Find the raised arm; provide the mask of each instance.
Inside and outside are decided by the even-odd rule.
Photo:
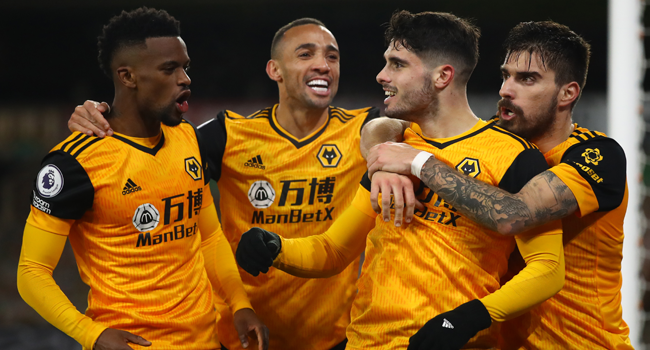
[[[412,175],[412,163],[417,170],[417,175],[432,190],[470,219],[491,230],[507,235],[512,235],[567,216],[578,210],[578,203],[572,191],[559,177],[549,170],[543,172],[533,178],[517,193],[511,193],[460,173],[434,157],[424,154],[419,156],[425,162],[419,167],[416,157],[422,152],[406,144],[385,143],[376,146],[369,152],[368,159],[369,173],[379,170],[408,175]]]
[[[385,117],[381,117],[370,121],[364,126],[361,132],[361,138],[360,147],[361,155],[365,158],[368,152],[373,146],[389,141],[399,142],[403,140],[403,132],[409,127],[410,123],[405,121]]]

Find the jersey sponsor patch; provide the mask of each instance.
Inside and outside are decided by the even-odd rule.
[[[160,214],[158,210],[150,203],[140,205],[135,212],[132,220],[133,224],[138,231],[143,232],[150,231],[156,228],[160,221]]]
[[[256,155],[258,156],[253,157],[243,164],[248,167],[250,167],[257,168],[263,170],[265,170],[265,165],[264,165],[262,160],[261,155]]]
[[[250,188],[248,194],[248,198],[251,203],[255,208],[262,209],[270,207],[273,203],[275,198],[275,192],[271,184],[266,181],[261,180],[253,183]]]
[[[50,198],[54,197],[60,193],[63,188],[64,184],[64,179],[62,173],[58,167],[52,164],[49,164],[44,166],[38,174],[37,181],[37,187],[38,191],[42,197],[46,198]]]
[[[588,148],[582,153],[581,157],[582,155],[585,159],[586,164],[591,164],[598,165],[599,162],[603,160],[603,156],[600,154],[600,150],[598,148],[592,149],[593,148]]]
[[[321,147],[317,155],[318,160],[324,168],[333,168],[337,167],[342,157],[342,154],[338,148],[336,144],[325,144],[321,146]]]

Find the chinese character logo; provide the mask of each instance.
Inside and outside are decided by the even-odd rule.
[[[273,204],[275,197],[275,192],[273,188],[269,182],[265,181],[255,181],[251,186],[249,190],[248,195],[249,200],[254,207],[260,209],[268,208]]]
[[[598,148],[594,149],[588,148],[582,154],[581,156],[585,157],[585,161],[587,164],[591,164],[598,165],[599,162],[603,160],[603,157],[600,153],[600,152]]]
[[[456,166],[457,170],[465,175],[470,176],[476,178],[481,172],[479,160],[477,159],[466,157]]]
[[[132,220],[133,224],[135,228],[142,232],[150,231],[154,229],[158,226],[160,219],[160,215],[157,209],[151,204],[147,203],[139,206],[136,210]]]
[[[195,157],[185,158],[185,169],[188,174],[196,181],[200,180],[202,177],[202,173],[201,175],[202,169],[200,163],[197,161]]]
[[[323,167],[328,168],[333,168],[337,167],[342,157],[341,152],[335,144],[325,144],[321,146],[321,147],[317,155],[317,157]]]
[[[52,164],[48,164],[41,169],[37,176],[37,188],[42,197],[49,198],[54,197],[60,193],[63,187],[64,183],[64,179],[62,173],[59,168]]]

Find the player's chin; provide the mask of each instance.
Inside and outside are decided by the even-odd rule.
[[[169,126],[176,126],[180,124],[181,123],[183,114],[177,111],[173,111],[170,113],[166,113],[161,116],[161,121],[164,125]]]

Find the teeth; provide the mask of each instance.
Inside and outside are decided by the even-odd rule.
[[[310,88],[318,92],[327,92],[328,90],[328,89],[324,87],[314,86],[310,86]]]
[[[396,94],[395,92],[391,91],[385,91],[385,95],[388,96],[395,96]]]
[[[326,80],[318,79],[314,79],[316,80],[309,81],[307,84],[310,86],[321,86],[328,87],[329,84],[328,83]]]

